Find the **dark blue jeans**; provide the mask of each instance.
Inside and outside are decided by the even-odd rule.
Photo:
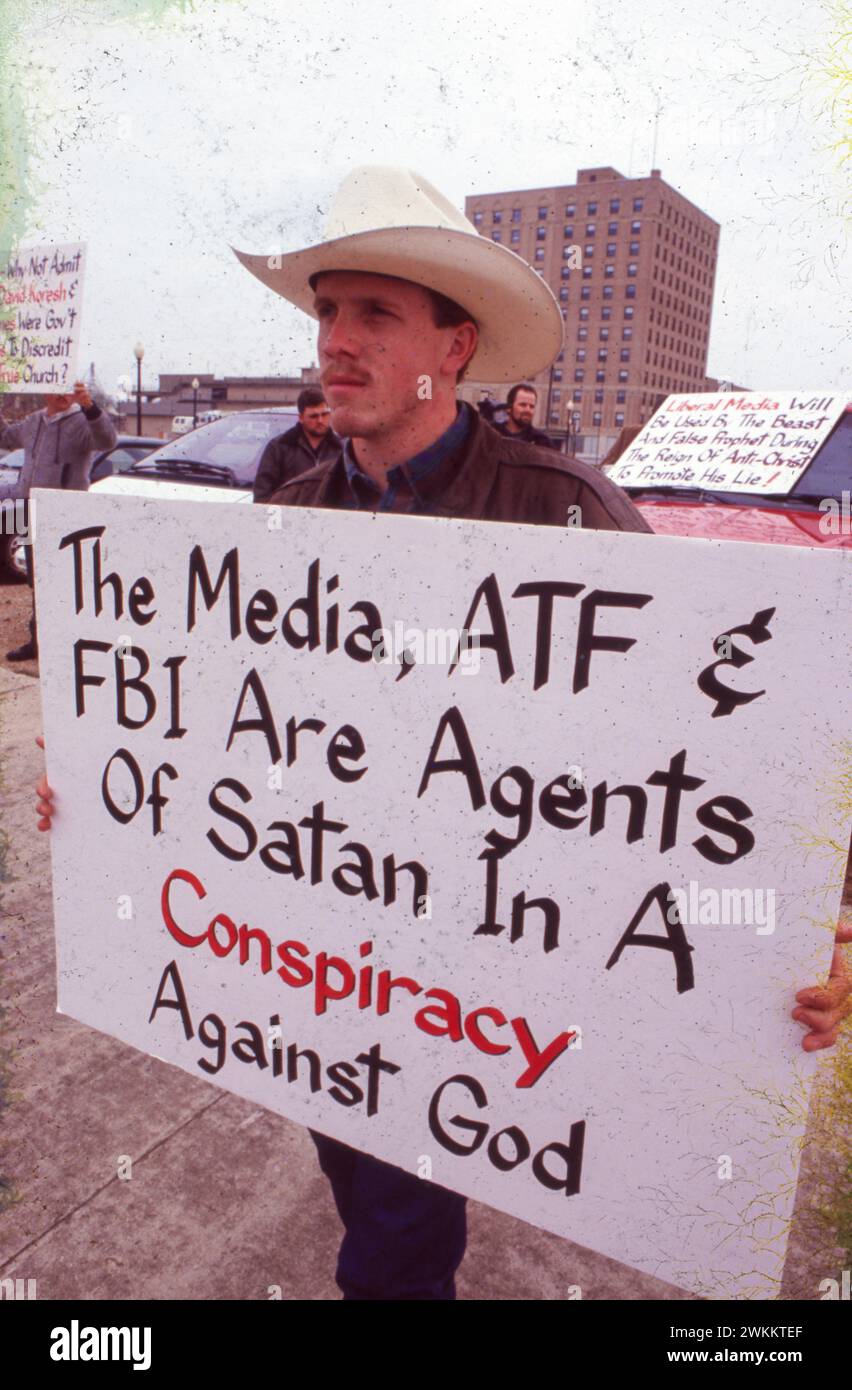
[[[345,1231],[339,1254],[336,1278],[345,1300],[451,1300],[455,1298],[454,1276],[464,1254],[466,1241],[466,1198],[310,1130],[318,1152],[320,1165],[329,1180]]]

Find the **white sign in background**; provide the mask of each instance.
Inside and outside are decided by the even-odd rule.
[[[41,492],[36,570],[47,763],[58,806],[52,838],[60,1010],[286,1116],[673,1283],[724,1298],[777,1292],[804,1119],[788,1118],[815,1067],[789,1014],[795,991],[826,974],[840,889],[805,843],[814,834],[849,836],[826,800],[835,749],[850,727],[849,554],[553,528]],[[487,635],[503,611],[513,673],[485,648],[478,672],[418,663],[400,680],[400,666],[353,659],[343,645],[358,624],[362,650],[378,607],[382,626],[424,631],[462,627],[479,586],[491,576],[491,612],[481,603],[468,625]],[[754,921],[685,921],[686,954],[640,942],[644,935],[670,947],[677,933],[655,902],[624,937],[650,891],[663,883],[679,889],[685,918],[697,893],[751,892]],[[232,550],[239,569],[232,614],[227,571],[209,612],[199,591],[195,625],[187,632],[190,555],[196,545],[214,586]],[[428,903],[416,902],[409,871],[399,872],[397,900],[388,903],[382,865],[388,855],[428,871]],[[94,538],[76,542],[82,611],[75,612],[75,532],[99,526],[103,611],[94,614]],[[583,630],[631,639],[629,650],[592,649],[583,685]],[[511,841],[488,911],[484,848]],[[295,641],[306,630],[310,574],[317,604],[316,646],[293,647],[282,634],[282,618]],[[551,582],[579,587],[554,597],[550,643],[544,602],[518,586]],[[139,687],[127,689],[123,727],[118,687],[145,663],[157,710]],[[231,733],[234,722],[258,723],[265,697],[282,759],[258,726]],[[723,662],[714,640],[746,625],[730,639],[751,664]],[[742,827],[755,839],[751,851],[720,865],[705,854],[735,856]],[[136,589],[138,624],[127,616],[131,587],[146,576],[155,597]],[[761,695],[723,714],[724,689]],[[477,773],[455,769],[465,731]],[[162,888],[177,868],[167,895],[175,931],[164,923]]]
[[[841,393],[809,392],[726,393],[670,395],[617,462],[607,469],[608,476],[622,487],[663,487],[785,496],[795,485],[845,408],[847,397]]]
[[[86,246],[81,243],[20,246],[0,269],[0,385],[18,393],[30,394],[71,392],[76,375],[79,350]]]

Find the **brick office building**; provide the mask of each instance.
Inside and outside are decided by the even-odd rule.
[[[473,195],[466,199],[465,213],[484,236],[500,242],[532,264],[549,284],[560,304],[565,324],[565,345],[555,365],[534,379],[539,395],[536,425],[558,435],[569,434],[569,451],[590,459],[601,459],[623,426],[643,424],[669,392],[712,389],[707,374],[707,352],[720,225],[663,180],[658,169],[645,178],[628,179],[609,167],[581,169],[574,185]],[[504,400],[506,387],[470,381],[462,394],[475,403],[488,388],[497,400]]]

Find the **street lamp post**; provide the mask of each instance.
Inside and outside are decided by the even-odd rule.
[[[144,356],[144,348],[140,341],[134,348],[134,353],[137,363],[137,385],[136,389],[137,401],[137,407],[136,411],[137,419],[137,436],[141,436],[142,432],[142,423],[141,400],[142,391],[141,382],[142,361]]]
[[[197,401],[200,382],[196,376],[192,381],[191,385],[193,392],[193,430],[197,424]]]

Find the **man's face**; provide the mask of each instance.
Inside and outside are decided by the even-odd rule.
[[[299,420],[305,432],[311,440],[317,441],[323,438],[328,432],[330,428],[331,410],[326,402],[317,405],[309,406],[299,414]]]
[[[332,413],[332,422],[338,434],[367,439],[391,434],[405,426],[435,391],[435,384],[446,361],[455,330],[435,326],[431,296],[421,286],[389,277],[358,272],[323,272],[317,280],[315,306],[319,321],[318,348],[321,382]],[[428,397],[423,390],[424,376],[430,380]]]
[[[46,397],[46,410],[49,415],[56,415],[70,408],[73,403],[73,397],[69,394],[51,394]]]
[[[516,395],[510,410],[510,415],[513,421],[519,425],[532,424],[536,403],[536,394],[530,391],[521,390]]]

